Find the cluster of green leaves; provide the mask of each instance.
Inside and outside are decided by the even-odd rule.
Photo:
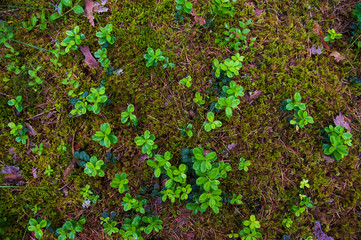
[[[294,213],[296,217],[299,217],[304,211],[305,213],[306,208],[304,207],[313,208],[313,204],[311,202],[310,197],[305,196],[307,195],[299,194],[300,199],[300,203],[298,207],[298,205],[293,205],[291,208],[291,212],[293,212]]]
[[[253,214],[252,216],[251,214],[250,219],[251,220],[247,220],[243,221],[243,225],[246,226],[238,233],[240,234],[235,234],[233,233],[229,235],[229,238],[234,238],[234,237],[238,238],[240,235],[242,240],[256,240],[262,237],[261,233],[256,231],[261,227],[259,220],[258,222]]]
[[[85,35],[81,33],[79,35],[79,26],[75,26],[73,30],[67,31],[65,32],[67,36],[60,44],[62,46],[66,47],[63,53],[62,51],[61,54],[65,54],[69,52],[71,50],[69,49],[76,50],[77,50],[79,45],[81,44],[81,39],[82,41],[85,37]]]
[[[345,130],[340,124],[335,127],[331,125],[330,126],[325,128],[326,133],[328,133],[329,143],[323,145],[324,153],[324,154],[328,155],[332,155],[337,161],[342,161],[343,157],[348,155],[348,147],[346,146],[352,146],[352,134],[347,132],[345,132]]]
[[[341,39],[342,38],[342,34],[338,33],[335,33],[337,32],[333,29],[329,29],[327,33],[327,35],[328,36],[324,37],[324,39],[327,43],[329,41],[334,42],[336,38],[337,39]]]
[[[33,218],[32,217],[29,221],[29,223],[28,230],[34,232],[37,239],[40,239],[43,235],[44,234],[42,229],[46,227],[51,223],[49,222],[48,224],[47,220],[43,220],[39,218],[37,220]]]
[[[121,192],[121,195],[124,191],[128,191],[129,189],[128,182],[129,182],[127,178],[126,173],[121,173],[123,174],[116,174],[114,179],[112,181],[110,185],[111,187],[119,189],[118,190],[120,194]]]
[[[92,156],[86,164],[84,171],[88,176],[94,177],[98,176],[100,177],[104,177],[105,174],[104,171],[106,168],[106,166],[103,160],[99,160],[94,156]]]
[[[137,146],[141,146],[142,148],[142,152],[143,154],[147,154],[150,157],[152,157],[154,153],[153,154],[153,150],[157,149],[158,147],[159,146],[154,143],[155,137],[156,136],[149,134],[151,133],[147,130],[146,130],[143,135],[135,137],[135,139],[134,140]]]
[[[116,39],[114,35],[113,37],[111,34],[112,30],[112,24],[108,24],[103,28],[104,27],[100,27],[100,32],[97,32],[96,35],[99,39],[98,43],[100,44],[98,45],[107,45],[105,44],[113,45]]]
[[[54,171],[49,164],[44,172],[44,174],[48,176],[48,177],[52,177],[50,176],[52,175]]]
[[[37,75],[38,71],[42,68],[42,66],[38,66],[36,69],[32,70],[28,70],[28,73],[30,77],[30,79],[32,79],[35,81],[29,81],[29,86],[35,86],[36,84],[41,85],[43,83],[43,79],[42,79]]]
[[[248,171],[248,167],[251,165],[251,161],[247,160],[247,162],[243,157],[241,158],[240,159],[240,160],[238,168],[239,170],[243,170],[247,172]]]
[[[179,85],[180,84],[187,86],[188,88],[191,87],[192,83],[191,82],[192,78],[191,80],[191,76],[188,76],[184,78],[179,81]]]
[[[91,88],[91,93],[87,95],[83,93],[80,94],[79,99],[76,103],[74,107],[75,107],[71,112],[72,115],[82,115],[86,113],[88,111],[86,110],[91,111],[97,115],[100,111],[100,107],[106,103],[108,99],[107,95],[105,93],[105,87],[100,87],[102,88]],[[88,105],[88,103],[92,103],[94,105]],[[86,97],[83,96],[86,95]]]
[[[121,113],[121,123],[127,123],[127,127],[128,126],[132,123],[135,128],[138,124],[138,120],[137,117],[133,114],[134,110],[134,106],[135,105],[132,104],[128,105],[127,110],[126,110]],[[127,121],[130,120],[129,122]]]
[[[199,105],[201,105],[205,104],[205,101],[202,97],[200,93],[201,92],[196,92],[195,95],[195,99],[194,97],[193,102]]]
[[[19,112],[21,112],[23,108],[22,97],[23,96],[16,96],[16,98],[14,99],[9,100],[8,103],[9,106],[15,106],[16,110]]]
[[[351,39],[355,44],[358,48],[361,48],[361,40],[359,40],[360,35],[361,31],[361,3],[357,3],[355,6],[355,10],[352,12],[356,20],[355,24],[351,25],[350,28],[352,29],[352,33],[353,35]]]
[[[101,125],[100,128],[101,131],[97,131],[93,137],[91,138],[95,141],[99,142],[101,146],[105,146],[105,147],[109,148],[111,144],[113,144],[117,143],[117,137],[111,131],[110,127],[108,123],[105,123]]]
[[[133,239],[144,240],[144,239],[141,232],[143,231],[147,234],[149,234],[153,231],[158,232],[162,229],[162,223],[163,223],[159,218],[158,216],[152,216],[150,217],[146,216],[142,217],[138,215],[135,215],[133,219],[129,218],[125,218],[122,228],[119,232],[124,239]]]
[[[28,131],[28,129],[22,125],[20,124],[15,125],[17,124],[12,122],[8,123],[8,125],[11,129],[10,134],[11,134],[16,137],[16,139],[15,137],[16,142],[22,142],[20,143],[25,144],[27,139],[28,139],[28,135],[27,137],[26,134]]]
[[[188,13],[191,13],[193,5],[192,3],[186,0],[175,0],[176,4],[177,3],[176,8],[180,13],[184,13],[183,12],[190,14]]]
[[[207,115],[207,120],[204,124],[204,128],[206,132],[208,132],[214,129],[216,129],[222,126],[222,122],[218,120],[215,120],[214,113],[212,112],[208,112]]]
[[[215,75],[216,77],[220,77],[222,70],[227,76],[227,77],[231,78],[239,75],[239,71],[243,65],[241,63],[244,59],[245,58],[238,53],[236,55],[231,57],[231,59],[226,59],[223,63],[219,63],[219,62],[216,58],[213,63],[213,68],[215,71]]]
[[[40,156],[41,156],[43,149],[44,151],[43,144],[43,143],[38,144],[40,145],[35,145],[35,147],[30,149],[32,150],[31,151],[34,153],[36,153]]]
[[[189,137],[189,138],[193,136],[193,131],[192,133],[193,127],[193,125],[191,124],[184,124],[184,128],[180,128],[181,134],[182,134]]]
[[[239,24],[241,29],[237,28],[232,28],[228,25],[230,24],[225,23],[225,28],[228,30],[223,31],[222,34],[216,34],[215,44],[216,43],[217,45],[218,42],[219,46],[228,46],[230,49],[234,49],[235,51],[244,50],[247,46],[247,35],[250,31],[250,29],[246,28],[252,21],[252,19],[250,19],[245,23],[239,20]],[[257,38],[251,38],[249,43],[248,45],[249,47],[253,46],[254,42]],[[221,35],[223,34],[224,36]]]
[[[107,49],[105,48],[101,48],[103,49],[98,49],[94,54],[95,57],[98,58],[98,62],[102,65],[104,69],[108,69],[110,66],[110,61],[107,56]]]
[[[239,86],[236,82],[232,81],[231,81],[229,85],[230,86],[223,86],[223,88],[222,89],[226,96],[224,97],[220,97],[219,96],[218,101],[215,105],[216,110],[217,109],[221,109],[225,108],[225,112],[227,117],[230,118],[233,114],[233,113],[232,109],[236,109],[240,103],[240,101],[237,97],[244,96],[243,87]]]
[[[147,50],[148,53],[144,55],[145,60],[147,60],[146,66],[149,67],[153,66],[157,66],[159,61],[160,62],[165,61],[164,65],[163,63],[163,68],[167,68],[168,66],[172,68],[176,65],[174,64],[169,62],[169,58],[162,55],[163,54],[161,50],[159,49],[158,48],[155,52],[152,48],[148,47]]]
[[[118,233],[119,231],[119,229],[117,227],[117,222],[112,219],[109,218],[111,217],[101,217],[101,224],[105,227],[104,232],[110,236],[114,233]]]
[[[169,161],[173,158],[173,154],[169,152],[165,152],[164,155],[158,155],[158,154],[154,156],[154,160],[147,160],[147,163],[149,166],[154,168],[154,176],[157,178],[159,178],[162,173],[164,174],[166,170],[167,167],[168,169],[171,165]]]
[[[84,202],[86,202],[91,201],[88,203],[91,203],[96,204],[97,200],[99,197],[99,195],[94,195],[94,193],[90,188],[92,187],[88,184],[85,184],[87,185],[83,188],[81,188],[80,195],[82,196],[83,200],[83,207],[85,207]]]
[[[73,13],[79,14],[84,13],[84,8],[77,4],[80,2],[78,0],[74,5],[72,0],[61,0],[57,8],[59,13],[62,14],[64,6],[70,8],[72,8],[68,11],[72,10],[75,12]]]
[[[79,221],[71,220],[73,221],[66,221],[62,227],[57,229],[56,232],[59,234],[58,239],[59,240],[64,240],[69,239],[74,240],[76,236],[76,234],[82,231],[84,227],[82,226],[84,225],[86,221],[84,217],[81,217]]]
[[[314,121],[312,117],[308,115],[305,104],[300,102],[302,98],[300,94],[301,93],[296,92],[294,95],[294,102],[290,99],[286,99],[283,103],[282,107],[280,108],[283,110],[289,111],[294,110],[294,117],[290,120],[290,124],[294,126],[295,126],[297,131],[305,126],[310,123],[314,123]]]
[[[213,14],[221,16],[229,15],[232,17],[235,15],[236,11],[235,7],[234,6],[237,0],[213,0],[212,13]]]
[[[293,222],[294,221],[290,218],[285,218],[284,220],[283,218],[282,225],[288,228],[290,228],[292,226]]]
[[[47,24],[57,19],[59,16],[58,14],[54,14],[50,15],[48,19],[46,19],[46,15],[44,10],[40,13],[33,14],[31,18],[27,21],[25,21],[21,22],[23,28],[24,27],[28,32],[30,31],[36,26],[40,18],[40,23],[39,28],[43,31],[47,28]]]
[[[147,199],[141,199],[141,196],[139,195],[138,194],[137,198],[134,198],[128,193],[127,192],[123,198],[123,200],[122,204],[124,208],[124,211],[134,210],[143,214],[145,214],[144,204],[145,205],[147,201]]]
[[[71,79],[70,81],[70,79],[72,76],[72,72],[70,72],[66,75],[68,76],[64,79],[63,78],[62,84],[67,85],[72,85],[73,89],[69,90],[68,92],[68,96],[73,97],[77,96],[76,95],[74,92],[79,86],[79,81],[75,80],[77,79]]]

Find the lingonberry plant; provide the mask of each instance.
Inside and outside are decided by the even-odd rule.
[[[19,112],[21,112],[23,108],[22,97],[23,96],[18,96],[14,99],[12,99],[8,101],[8,105],[11,106],[15,106],[16,110]]]
[[[222,122],[218,120],[215,120],[214,115],[214,113],[212,112],[208,112],[207,115],[207,120],[209,120],[205,122],[204,127],[205,131],[208,132],[214,129],[216,129],[222,126]]]
[[[101,125],[100,128],[101,131],[97,131],[93,137],[91,138],[95,141],[100,142],[100,145],[109,148],[111,144],[113,144],[117,143],[117,137],[111,131],[110,127],[108,123],[105,123]]]
[[[79,45],[81,44],[81,42],[85,37],[85,35],[81,33],[79,35],[79,26],[76,26],[73,30],[67,31],[66,32],[67,37],[60,43],[61,46],[65,46],[66,47],[64,52],[61,53],[64,54],[69,53],[70,49],[75,50],[77,50]]]
[[[87,162],[85,167],[84,172],[88,175],[92,177],[98,176],[100,177],[104,177],[105,174],[104,171],[106,169],[106,165],[105,165],[103,160],[99,160],[94,156],[92,156],[89,161],[90,162]]]
[[[138,120],[137,117],[133,114],[134,110],[134,105],[132,104],[130,104],[125,111],[121,113],[121,122],[123,123],[127,123],[127,127],[128,126],[132,123],[135,128],[138,124]],[[127,121],[130,120],[129,122]]]
[[[348,146],[352,146],[352,134],[347,132],[345,132],[345,130],[340,124],[335,127],[331,125],[330,126],[325,128],[326,133],[328,133],[329,143],[324,144],[322,148],[324,149],[324,154],[328,155],[332,155],[337,161],[341,161],[344,157],[348,155]]]
[[[113,28],[112,29],[112,24],[108,24],[103,28],[104,27],[100,27],[100,32],[97,32],[96,35],[99,39],[100,38],[98,42],[100,46],[101,45],[105,45],[110,44],[108,45],[113,45],[116,39],[115,37],[110,34],[111,33]]]
[[[111,187],[116,188],[118,189],[119,193],[123,194],[122,193],[129,190],[128,183],[129,182],[127,178],[126,177],[126,173],[121,173],[123,174],[116,174],[114,179],[112,181],[110,185]]]
[[[147,130],[146,130],[143,135],[135,137],[135,139],[134,140],[137,146],[141,146],[142,148],[142,153],[144,154],[148,154],[149,158],[153,156],[153,150],[157,149],[159,147],[154,143],[155,137],[156,136],[149,134],[151,133]]]

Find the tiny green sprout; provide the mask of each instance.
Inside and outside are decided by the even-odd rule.
[[[291,210],[298,218],[305,210],[305,208],[303,207],[298,207],[297,205],[293,205],[291,208]]]
[[[177,2],[176,8],[178,11],[188,13],[188,14],[191,13],[193,4],[192,3],[187,1],[188,0],[175,0],[176,4]]]
[[[207,114],[207,118],[208,122],[206,121],[204,125],[204,128],[206,132],[208,132],[212,130],[212,129],[216,129],[222,126],[222,122],[218,120],[215,120],[214,117],[214,113],[212,112],[208,112]]]
[[[52,175],[54,171],[49,164],[44,172],[44,175],[45,173],[48,177],[52,177],[50,176]]]
[[[287,104],[285,108],[289,111],[294,110],[297,112],[300,110],[306,111],[306,106],[305,104],[300,102],[302,98],[300,94],[301,93],[296,92],[294,95],[294,103],[291,99],[287,99],[285,102]]]
[[[69,53],[70,49],[77,50],[78,48],[77,44],[78,45],[80,45],[82,40],[85,38],[85,35],[81,33],[79,35],[79,26],[74,26],[76,27],[72,30],[68,31],[65,32],[67,36],[60,44],[61,46],[65,46],[65,52],[61,53],[64,54]]]
[[[144,231],[146,234],[150,234],[153,230],[157,232],[159,232],[162,228],[162,220],[159,220],[159,216],[153,216],[149,217],[145,216],[142,219],[142,220],[144,223],[148,223],[148,227],[147,225],[144,229]]]
[[[129,126],[131,122],[134,125],[132,126],[137,126],[138,124],[138,120],[136,116],[133,113],[135,109],[133,104],[130,104],[125,111],[121,113],[121,123],[127,123],[127,126]],[[130,122],[127,121],[130,119]]]
[[[105,48],[101,49],[98,49],[94,54],[95,57],[98,58],[99,58],[98,62],[102,64],[100,65],[102,65],[104,69],[108,69],[110,65],[110,61],[107,56],[107,49]]]
[[[36,205],[38,204],[35,204],[33,208],[31,210],[34,214],[35,216],[40,209],[41,211],[41,208]]]
[[[291,125],[295,125],[298,132],[299,128],[303,128],[305,126],[309,123],[314,123],[314,121],[312,117],[308,115],[308,113],[306,111],[300,110],[294,114],[294,117],[290,122]]]
[[[240,160],[238,168],[239,170],[243,170],[247,172],[248,171],[248,167],[251,165],[251,161],[247,160],[247,162],[243,157],[241,158],[240,159]]]
[[[231,204],[243,204],[243,202],[241,200],[243,196],[241,194],[239,195],[233,194],[231,201]]]
[[[90,176],[95,177],[95,176],[104,177],[105,174],[103,170],[107,169],[106,168],[106,165],[105,165],[103,160],[96,160],[98,159],[94,156],[92,156],[89,161],[89,162],[86,163],[86,166],[84,170],[85,173]]]
[[[233,232],[233,230],[231,230],[231,234],[228,235],[229,238],[238,238],[239,236],[239,234]]]
[[[179,85],[180,84],[187,86],[188,88],[191,87],[192,83],[191,82],[192,78],[191,80],[191,76],[188,76],[184,78],[179,81]]]
[[[63,79],[62,84],[67,85],[72,85],[74,89],[69,90],[68,92],[68,96],[74,97],[77,95],[73,92],[79,87],[80,82],[74,79],[69,80],[72,76],[72,72],[69,72],[67,75],[67,77]]]
[[[35,236],[38,240],[39,239],[43,236],[43,232],[42,228],[45,228],[47,226],[48,222],[46,220],[42,220],[40,219],[36,220],[33,218],[32,217],[29,221],[29,223],[28,230],[34,232],[35,232]]]
[[[189,138],[193,136],[193,131],[192,133],[193,127],[193,125],[191,124],[184,124],[184,128],[180,128],[181,134],[182,134],[189,137]]]
[[[310,186],[307,179],[303,179],[300,183],[300,188],[303,189],[306,187],[306,188],[310,188]]]
[[[114,179],[112,181],[110,185],[111,187],[119,189],[118,190],[120,194],[121,192],[121,195],[124,191],[128,191],[129,190],[128,183],[129,182],[127,178],[126,177],[126,173],[121,173],[123,174],[116,174]]]
[[[286,218],[288,219],[283,219],[282,224],[284,226],[288,228],[290,228],[292,226],[293,222],[294,221],[290,218]]]
[[[93,103],[93,105],[87,105],[87,110],[92,111],[96,114],[98,114],[100,111],[100,104],[101,104],[105,103],[108,99],[107,95],[105,95],[105,87],[101,87],[101,88],[94,89],[96,88],[91,88],[91,94],[89,94],[86,98],[87,101],[91,103]]]
[[[38,144],[40,145],[35,145],[35,147],[30,149],[32,150],[31,151],[34,153],[37,153],[40,157],[44,148],[43,147],[43,143]]]
[[[240,101],[239,99],[234,97],[235,96],[231,96],[226,98],[222,97],[218,98],[218,101],[215,106],[217,108],[215,109],[220,109],[225,108],[225,112],[227,117],[229,118],[232,117],[233,113],[232,109],[236,109],[240,103]]]
[[[124,207],[124,211],[134,210],[143,214],[145,214],[144,204],[145,205],[147,201],[146,199],[142,199],[142,201],[140,196],[139,196],[136,198],[130,197],[132,196],[128,193],[126,193],[122,203],[123,207]]]
[[[144,135],[135,137],[135,139],[134,140],[137,146],[142,146],[142,153],[144,154],[148,154],[149,158],[153,156],[153,150],[157,149],[159,147],[154,143],[155,137],[155,136],[150,134],[150,133],[147,129],[144,133]]]
[[[41,79],[41,78],[37,76],[38,71],[42,68],[42,66],[38,66],[36,69],[32,70],[28,70],[28,73],[30,77],[30,79],[34,79],[34,81],[30,81],[28,84],[30,85],[28,86],[35,86],[36,84],[41,85],[43,83],[43,79]]]
[[[90,186],[91,187],[88,183],[83,189],[82,187],[80,193],[82,196],[84,201],[83,204],[83,208],[88,207],[89,207],[91,203],[96,204],[97,200],[99,197],[99,195],[94,195],[93,191],[90,190]],[[84,204],[87,202],[88,202],[88,204]]]
[[[300,206],[305,206],[309,208],[313,208],[313,204],[311,202],[311,198],[306,196],[307,195],[299,194],[300,200]]]
[[[11,129],[10,134],[14,135],[12,136],[16,136],[19,134],[19,130],[20,132],[23,128],[23,125],[19,124],[16,125],[15,123],[11,122],[9,123],[8,124],[8,125]]]
[[[338,33],[335,33],[337,32],[333,29],[329,30],[328,31],[327,36],[323,39],[327,42],[329,41],[334,42],[336,38],[337,39],[341,39],[342,38],[342,34]]]
[[[104,232],[108,234],[110,236],[114,233],[118,233],[119,231],[120,230],[116,227],[117,223],[116,221],[113,221],[108,218],[110,217],[102,217],[100,218],[101,220],[101,224],[105,227]]]
[[[193,102],[199,105],[201,105],[205,104],[205,100],[203,100],[202,95],[201,97],[200,92],[196,92],[195,95],[195,99],[194,97]]]
[[[112,143],[114,144],[117,143],[117,137],[111,131],[110,127],[108,123],[105,123],[101,125],[100,128],[101,131],[97,131],[93,137],[91,138],[95,141],[100,142],[100,145],[109,148]]]
[[[14,99],[12,99],[8,101],[8,105],[11,106],[15,106],[16,110],[19,112],[21,112],[23,108],[22,97],[23,96],[18,96]]]
[[[96,36],[100,38],[98,43],[100,44],[98,45],[105,45],[107,43],[111,45],[114,44],[116,38],[110,34],[112,31],[112,24],[108,24],[103,28],[104,27],[100,27],[100,32],[98,32],[97,31]]]
[[[57,151],[61,152],[65,152],[66,150],[66,148],[65,143],[62,139],[61,142],[59,146],[57,147]]]
[[[340,125],[334,126],[330,125],[330,126],[325,128],[326,133],[328,133],[328,137],[330,141],[330,143],[326,144],[323,145],[324,153],[326,155],[332,155],[337,161],[341,161],[344,157],[348,155],[348,147],[346,146],[352,146],[352,134],[347,132],[344,132],[345,129]]]
[[[159,178],[162,172],[164,172],[167,167],[168,169],[171,165],[169,161],[173,158],[173,154],[167,151],[163,156],[161,155],[156,155],[154,156],[155,160],[147,160],[147,163],[149,166],[154,168],[154,176],[157,178]]]
[[[70,221],[66,221],[62,227],[57,229],[56,232],[59,234],[58,239],[59,240],[64,240],[69,239],[74,240],[76,236],[76,234],[82,231],[83,229],[83,225],[84,225],[86,221],[84,217],[81,217],[79,221],[74,221],[76,220]]]
[[[260,222],[256,220],[255,216],[253,215],[251,215],[250,218],[250,220],[247,220],[243,221],[243,224],[248,227],[252,230],[252,229],[256,229],[261,227]]]
[[[157,66],[159,61],[163,61],[166,60],[164,56],[162,56],[162,51],[159,49],[157,49],[154,53],[154,50],[148,46],[147,51],[149,53],[144,55],[145,60],[147,60],[146,66],[149,67],[153,66]]]
[[[27,137],[26,134],[28,131],[28,129],[22,125],[21,124],[15,125],[15,123],[11,122],[7,125],[11,128],[10,134],[11,134],[16,137],[16,139],[15,137],[16,142],[22,142],[20,143],[25,144],[27,139],[28,139],[28,135]]]
[[[243,87],[242,87],[235,82],[236,81],[231,81],[229,86],[223,86],[222,90],[228,95],[226,96],[234,96],[236,98],[240,96],[244,96]]]

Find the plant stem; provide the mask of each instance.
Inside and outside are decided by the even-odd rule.
[[[49,52],[51,53],[52,52],[44,48],[38,47],[34,45],[20,41],[14,39],[10,39],[10,41],[17,42],[23,44],[27,46],[29,46],[42,51]]]
[[[21,186],[0,186],[0,188],[27,188],[38,189],[45,190],[49,190],[49,189],[41,187],[35,187]]]

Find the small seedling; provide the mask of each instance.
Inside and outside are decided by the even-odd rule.
[[[36,220],[33,218],[32,217],[29,221],[29,223],[28,230],[31,231],[35,232],[35,236],[38,240],[39,239],[43,236],[43,232],[42,228],[44,228],[46,227],[48,223],[47,220],[42,220],[40,219]]]
[[[89,161],[89,162],[86,163],[86,166],[84,170],[85,173],[90,176],[95,177],[95,176],[104,177],[105,174],[104,171],[106,169],[106,165],[105,165],[103,160],[96,160],[98,159],[94,156],[92,156]]]
[[[299,128],[303,128],[305,126],[309,123],[314,123],[314,121],[312,117],[307,115],[309,114],[306,111],[300,110],[294,114],[294,118],[290,121],[290,124],[296,126],[296,129],[298,132]]]
[[[195,94],[195,98],[193,99],[193,103],[194,102],[199,105],[201,105],[205,104],[205,100],[203,100],[203,99],[199,92],[196,92]]]
[[[8,105],[11,106],[15,106],[16,110],[19,112],[21,112],[23,108],[22,97],[23,96],[18,96],[14,99],[12,99],[8,101]]]
[[[116,38],[110,34],[112,31],[112,24],[108,24],[103,28],[104,27],[100,27],[100,32],[98,32],[97,31],[96,36],[100,38],[98,43],[100,44],[98,45],[105,45],[107,43],[111,45],[114,44]]]
[[[83,229],[83,225],[84,225],[86,221],[84,217],[81,217],[79,221],[74,221],[76,220],[70,221],[66,221],[62,227],[57,229],[56,232],[59,234],[58,239],[59,240],[64,240],[69,239],[74,240],[76,236],[76,234],[82,231]]]
[[[108,123],[105,123],[101,125],[100,128],[101,131],[97,131],[93,137],[91,138],[95,141],[100,142],[100,145],[109,148],[111,144],[113,144],[117,143],[117,137],[111,131],[110,127]]]
[[[300,188],[303,189],[306,187],[306,188],[310,188],[310,186],[307,179],[303,179],[300,183]]]
[[[205,122],[204,127],[205,131],[208,132],[214,129],[216,129],[222,126],[222,122],[218,120],[215,120],[214,115],[214,113],[212,112],[208,112],[207,115],[207,120],[209,120]]]
[[[248,167],[251,165],[251,161],[247,160],[247,162],[243,157],[241,158],[240,159],[240,160],[238,168],[239,170],[243,170],[247,172],[248,171]]]
[[[65,152],[67,147],[66,146],[64,141],[62,139],[61,142],[59,146],[57,147],[57,151],[61,152]]]
[[[105,95],[105,87],[101,87],[101,88],[94,89],[96,88],[91,88],[91,94],[89,94],[86,98],[87,101],[91,103],[93,103],[93,105],[87,105],[87,110],[92,111],[96,114],[98,114],[100,111],[100,104],[104,104],[108,99],[107,95]]]
[[[337,32],[333,29],[329,30],[328,31],[327,36],[323,39],[327,42],[329,41],[334,42],[336,38],[337,39],[341,39],[342,38],[342,34],[338,33],[335,33]]]
[[[147,129],[144,133],[144,135],[135,137],[135,139],[134,140],[137,146],[142,146],[142,153],[144,154],[148,154],[149,157],[153,156],[153,150],[157,149],[158,147],[155,143],[154,145],[155,136],[150,134],[150,133]]]
[[[110,236],[114,233],[118,233],[119,231],[119,229],[115,226],[117,226],[117,222],[115,221],[110,220],[109,217],[102,217],[100,218],[101,220],[101,224],[105,227],[104,232],[108,234]]]
[[[159,220],[159,216],[153,216],[149,217],[145,216],[142,219],[142,220],[144,223],[148,223],[148,227],[147,225],[144,229],[144,231],[146,234],[150,234],[153,231],[159,232],[162,228],[162,225],[163,221],[161,220]]]
[[[241,202],[243,196],[241,195],[239,195],[233,194],[231,201],[231,204],[243,204],[242,200]]]
[[[155,160],[147,160],[147,164],[151,167],[155,168],[154,171],[154,176],[158,179],[163,171],[164,173],[166,168],[167,170],[171,165],[169,161],[173,158],[173,156],[170,152],[166,152],[163,156],[161,155],[156,155],[154,156]]]
[[[107,49],[105,48],[101,49],[98,49],[97,52],[94,53],[94,55],[97,59],[98,58],[100,59],[98,60],[101,65],[102,65],[104,69],[108,69],[110,65],[110,61],[107,56]]]
[[[46,171],[45,169],[44,174],[48,176],[48,177],[52,177],[50,176],[52,175],[54,171],[51,167],[52,166],[48,165]]]
[[[44,148],[43,147],[43,143],[38,144],[40,145],[35,145],[35,147],[30,150],[34,153],[37,153],[40,157]]]
[[[36,69],[32,70],[28,70],[28,73],[30,77],[30,79],[34,79],[34,81],[30,81],[28,84],[30,85],[28,86],[33,86],[37,84],[40,85],[44,82],[43,81],[39,76],[38,78],[37,73],[42,67],[43,66],[38,66]]]
[[[283,225],[288,228],[290,228],[292,226],[293,222],[291,218],[286,218],[288,219],[283,219],[282,224]]]
[[[62,52],[62,54],[65,54],[69,52],[71,50],[69,49],[77,50],[79,45],[81,44],[81,39],[82,41],[85,37],[85,35],[81,33],[79,35],[79,26],[76,26],[73,30],[67,31],[66,32],[67,37],[60,43],[61,46],[65,46],[65,52]]]
[[[328,134],[328,136],[330,143],[328,144],[324,144],[322,148],[324,149],[324,154],[327,155],[332,155],[337,161],[341,161],[343,157],[348,155],[348,147],[346,146],[352,146],[352,134],[347,132],[344,132],[344,128],[340,125],[334,126],[330,125],[330,126],[325,128],[325,130]]]
[[[119,193],[121,193],[121,195],[124,191],[128,191],[129,190],[128,183],[129,182],[127,178],[126,177],[126,173],[121,173],[123,174],[116,174],[114,179],[112,181],[110,185],[110,186],[118,189]]]
[[[192,133],[193,127],[193,125],[191,124],[184,124],[184,128],[180,128],[181,134],[185,135],[189,137],[192,137],[193,135],[193,131]]]
[[[222,97],[219,98],[218,101],[215,106],[216,109],[220,109],[225,108],[225,112],[227,117],[229,118],[232,117],[233,113],[232,109],[236,109],[240,103],[240,101],[239,99],[234,97],[235,96],[231,96],[226,98]]]
[[[128,126],[132,123],[135,128],[138,124],[138,120],[136,116],[133,113],[135,109],[133,104],[130,104],[125,111],[121,113],[121,123],[127,123],[127,127]],[[129,118],[130,120],[128,123]]]
[[[179,83],[180,84],[187,86],[188,88],[191,87],[192,83],[191,82],[192,78],[191,80],[191,76],[187,76],[187,77],[180,80]]]
[[[231,57],[231,59],[227,59],[222,63],[218,63],[220,62],[216,59],[215,59],[213,64],[213,68],[215,71],[215,75],[217,78],[220,77],[222,71],[226,73],[227,77],[231,78],[239,75],[239,71],[243,65],[241,63],[244,59],[245,58],[238,53],[236,55]]]

